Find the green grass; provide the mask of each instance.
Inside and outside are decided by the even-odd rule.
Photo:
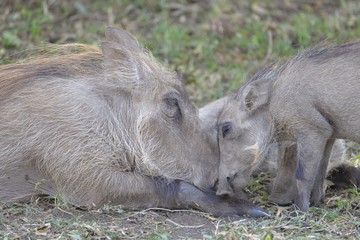
[[[355,0],[291,1],[269,0],[233,1],[229,0],[191,1],[138,0],[106,1],[49,1],[41,0],[19,1],[5,0],[0,2],[0,65],[16,61],[25,49],[32,48],[42,43],[52,42],[56,43],[79,42],[96,45],[103,39],[105,26],[112,25],[125,28],[138,37],[142,44],[149,48],[158,60],[179,73],[185,81],[191,97],[198,106],[202,105],[236,90],[256,71],[273,61],[291,56],[304,49],[324,41],[332,41],[341,43],[360,39],[360,2]],[[7,240],[17,237],[23,239],[52,238],[69,239],[127,239],[131,238],[152,239],[194,238],[213,239],[359,239],[360,196],[357,188],[344,191],[328,193],[325,204],[318,208],[313,208],[306,214],[298,213],[289,208],[266,205],[273,217],[259,220],[251,219],[218,219],[203,213],[190,211],[186,212],[150,210],[146,211],[124,211],[118,207],[105,207],[99,210],[83,211],[54,200],[42,199],[38,202],[8,206],[0,205],[0,236]],[[267,199],[261,179],[253,182],[248,189],[259,194],[253,199],[263,207]],[[352,158],[354,163],[359,165],[359,146],[352,148]],[[188,219],[184,220],[179,215]]]
[[[97,45],[103,37],[105,26],[110,24],[125,28],[137,36],[144,45],[149,48],[158,59],[183,76],[193,99],[200,106],[225,94],[235,90],[254,72],[268,63],[277,59],[295,54],[299,51],[323,41],[345,42],[358,39],[360,35],[360,4],[356,1],[315,1],[314,5],[309,2],[304,4],[300,1],[285,4],[280,1],[235,1],[225,0],[220,3],[213,1],[191,4],[186,1],[175,2],[169,1],[91,1],[65,1],[57,2],[32,0],[25,4],[20,1],[3,1],[0,5],[2,9],[9,9],[3,17],[5,21],[0,27],[0,62],[6,63],[12,60],[12,54],[43,42],[65,42],[78,41]]]

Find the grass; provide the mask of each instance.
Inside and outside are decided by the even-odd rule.
[[[28,1],[27,5],[19,1],[4,0],[0,5],[5,12],[2,16],[3,23],[0,27],[0,62],[4,63],[15,60],[13,54],[43,42],[54,42],[59,43],[77,41],[96,45],[103,37],[105,25],[112,25],[123,27],[136,35],[145,46],[149,48],[158,59],[183,76],[193,99],[200,106],[225,94],[235,90],[254,72],[268,63],[282,57],[293,55],[306,48],[325,40],[340,42],[356,40],[360,34],[360,4],[356,1],[320,1],[310,2],[295,1],[284,4],[280,1],[237,1],[224,0],[220,3],[216,1],[193,3],[185,1],[119,1],[47,1]]]
[[[96,45],[103,39],[105,26],[112,25],[125,28],[138,37],[142,44],[151,50],[157,59],[180,74],[186,83],[192,99],[199,107],[239,88],[255,71],[280,58],[285,58],[323,41],[331,41],[342,43],[360,39],[360,3],[355,0],[346,1],[338,0],[292,1],[268,0],[234,1],[230,0],[188,1],[125,0],[121,1],[94,1],[78,0],[74,1],[32,0],[27,1],[13,0],[2,0],[0,4],[0,64],[14,62],[21,56],[24,50],[48,42],[55,43],[78,42]],[[127,239],[267,239],[360,239],[360,221],[359,190],[351,189],[338,192],[328,191],[325,202],[320,208],[313,208],[306,214],[297,212],[290,208],[266,205],[267,196],[264,192],[262,180],[255,180],[248,188],[255,193],[254,201],[270,210],[272,217],[264,219],[215,218],[207,214],[195,211],[174,211],[152,209],[144,211],[124,211],[119,207],[105,207],[99,210],[83,210],[72,207],[53,199],[43,198],[28,203],[11,206],[0,205],[0,236],[6,239]],[[353,163],[359,165],[359,146],[351,147]]]

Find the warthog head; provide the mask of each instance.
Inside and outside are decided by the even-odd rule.
[[[233,189],[237,192],[248,184],[253,170],[258,167],[261,162],[263,157],[267,155],[271,139],[273,135],[273,126],[269,112],[263,109],[268,103],[267,95],[262,93],[268,89],[262,89],[262,85],[257,86],[251,81],[240,89],[238,93],[229,97],[227,102],[223,107],[222,111],[219,116],[218,123],[218,139],[220,151],[219,183],[217,193],[219,195],[233,195]]]
[[[133,122],[128,125],[135,125],[134,134],[139,144],[140,154],[143,162],[150,172],[171,179],[177,178],[194,184],[204,190],[211,188],[217,179],[218,171],[218,147],[216,142],[205,130],[200,123],[197,108],[193,105],[188,96],[183,83],[175,74],[158,64],[151,54],[139,47],[138,42],[127,32],[113,28],[108,28],[106,34],[107,42],[102,43],[102,50],[104,57],[108,80],[116,82],[117,87],[121,85],[120,91],[129,96],[129,102],[132,106],[126,110],[132,112]],[[121,78],[121,82],[116,80]]]

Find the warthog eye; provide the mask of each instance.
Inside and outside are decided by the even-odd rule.
[[[232,130],[232,124],[230,122],[226,122],[222,124],[221,124],[220,128],[221,132],[223,138],[230,134]]]
[[[180,106],[178,98],[178,94],[174,93],[169,93],[163,98],[163,102],[164,102],[166,106],[164,110],[165,110],[165,114],[174,121],[179,123],[180,122],[181,122],[182,115]]]

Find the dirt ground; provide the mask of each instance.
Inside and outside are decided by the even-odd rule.
[[[76,239],[81,238],[104,239],[202,239],[207,236],[219,235],[222,231],[226,231],[227,226],[241,223],[243,221],[257,221],[254,219],[242,218],[237,216],[232,217],[216,218],[210,215],[194,210],[149,209],[141,211],[124,211],[115,207],[106,209],[96,210],[83,210],[68,206],[56,206],[52,203],[41,201],[33,204],[17,204],[11,207],[0,205],[2,215],[0,229],[0,235],[4,237],[6,236],[10,239],[50,239],[71,238]]]
[[[292,206],[282,207],[261,203],[261,188],[252,200],[269,210],[270,216],[258,219],[238,216],[228,217],[215,217],[209,214],[194,210],[147,209],[143,210],[124,210],[119,206],[105,206],[100,209],[80,209],[46,197],[35,199],[31,203],[15,204],[10,206],[0,205],[0,236],[9,239],[274,239],[289,239],[301,237],[308,239],[359,239],[360,233],[360,216],[359,193],[356,189],[337,191],[329,190],[323,205],[318,208],[312,208],[309,213],[302,213],[294,210]],[[337,227],[332,226],[328,221],[336,221]]]

